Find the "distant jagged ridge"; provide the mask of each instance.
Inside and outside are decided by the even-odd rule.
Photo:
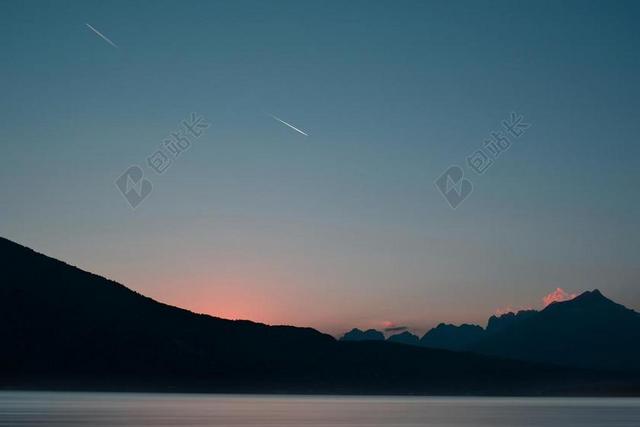
[[[384,341],[385,339],[383,333],[374,329],[370,329],[363,331],[357,328],[355,328],[350,331],[344,334],[340,339],[340,341]]]
[[[393,342],[403,344],[412,345],[416,346],[419,345],[419,336],[415,335],[408,331],[405,331],[400,333],[392,335],[386,340],[389,342]]]
[[[457,326],[441,323],[436,327],[427,332],[420,340],[420,344],[425,347],[447,349],[458,351],[465,351],[475,344],[483,337],[485,330],[481,327],[477,325],[473,325],[465,324]]]
[[[603,369],[630,372],[640,372],[640,314],[610,300],[597,289],[585,292],[572,300],[552,303],[541,311],[527,310],[490,317],[486,329],[476,325],[459,325],[440,324],[426,333],[418,342],[407,340],[405,344],[456,351],[463,351],[535,362],[550,363],[573,367]],[[400,341],[391,337],[387,341]]]

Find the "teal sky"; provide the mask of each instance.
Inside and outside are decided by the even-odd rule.
[[[164,302],[224,317],[313,326],[333,334],[352,327],[408,326],[419,332],[440,321],[482,323],[499,308],[540,307],[542,297],[560,286],[571,293],[596,288],[629,307],[640,309],[639,133],[640,129],[640,2],[465,2],[392,1],[66,2],[3,1],[0,5],[0,140],[3,166],[0,170],[0,235],[116,281]],[[514,110],[532,125],[481,177],[466,167],[465,158],[481,146]],[[194,111],[212,125],[159,176],[148,167],[146,160]],[[433,184],[450,165],[462,165],[474,191],[454,211]],[[154,190],[133,210],[114,183],[130,165],[140,165]],[[272,114],[306,132],[307,137],[271,118]],[[85,24],[91,25],[116,45],[109,44]]]

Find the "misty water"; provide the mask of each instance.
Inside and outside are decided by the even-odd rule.
[[[23,392],[0,392],[0,426],[234,426],[267,426],[271,427],[288,426],[305,427],[328,426],[445,426],[449,427],[466,426],[473,427],[496,426],[606,426],[640,426],[640,399],[548,398],[467,398],[411,397],[268,396],[169,394],[101,393]]]

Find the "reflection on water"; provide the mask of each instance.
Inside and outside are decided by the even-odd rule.
[[[445,426],[449,427],[466,426],[473,427],[496,426],[606,426],[640,426],[640,399],[562,399],[374,397],[235,396],[223,395],[98,393],[22,392],[0,392],[0,426],[229,426],[291,426],[302,427],[333,426]]]

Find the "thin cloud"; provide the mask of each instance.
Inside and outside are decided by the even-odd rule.
[[[116,48],[120,48],[117,45],[99,31],[89,24],[87,23],[84,24],[96,34],[104,40],[111,45]]]
[[[546,307],[551,304],[555,302],[559,302],[568,301],[576,298],[577,294],[573,293],[569,293],[565,291],[565,290],[561,288],[557,288],[556,290],[547,295],[543,297],[543,301],[544,307]]]

